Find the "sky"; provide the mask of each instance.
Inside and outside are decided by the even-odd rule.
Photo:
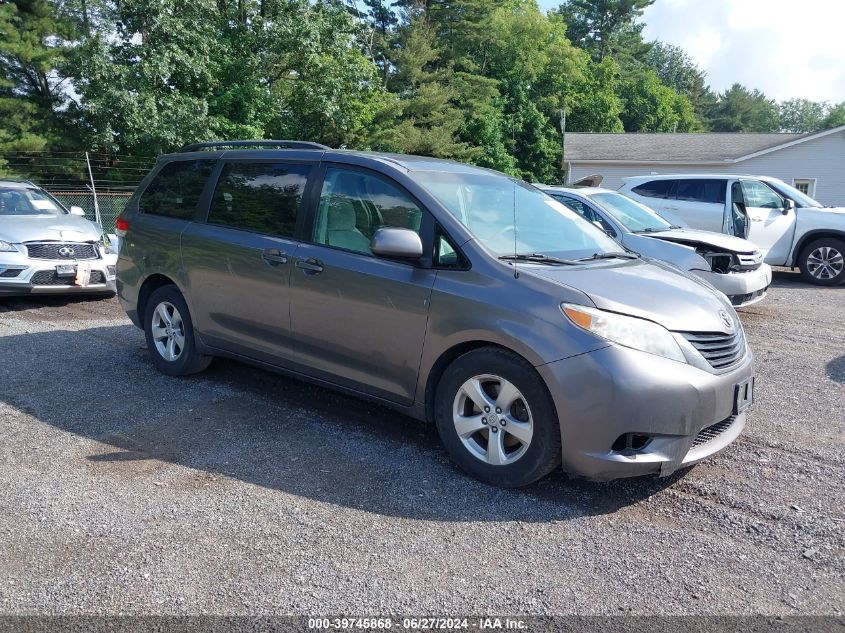
[[[776,100],[799,98],[838,103],[845,101],[845,31],[845,0],[657,0],[643,15],[645,40],[656,39],[682,47],[705,72],[711,88],[720,93],[738,81],[750,88],[757,88]],[[538,0],[544,9],[559,6],[559,0]]]

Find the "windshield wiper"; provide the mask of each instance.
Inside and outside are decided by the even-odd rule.
[[[575,260],[579,262],[606,259],[639,259],[640,255],[635,253],[625,252],[613,252],[609,253],[596,253],[588,257]]]
[[[645,233],[659,232],[665,229],[658,229],[650,227],[649,228],[639,229],[641,230],[631,231],[636,234]],[[679,227],[668,227],[671,228],[681,228]]]
[[[499,260],[538,263],[553,265],[578,265],[578,261],[558,258],[538,253],[503,255],[498,258]]]

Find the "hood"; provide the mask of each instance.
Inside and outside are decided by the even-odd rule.
[[[657,262],[640,260],[635,260],[617,264],[597,264],[580,267],[556,266],[519,266],[522,271],[580,291],[589,296],[598,308],[643,318],[656,322],[672,331],[685,332],[727,332],[719,313],[726,310],[737,323],[738,318],[726,298],[692,276]]]
[[[719,249],[735,253],[751,253],[759,250],[754,244],[745,239],[716,232],[688,229],[671,229],[659,232],[644,234],[648,237],[691,246],[706,245]]]
[[[100,239],[102,232],[98,225],[82,217],[67,214],[59,216],[51,215],[25,216],[0,216],[0,240],[12,243],[20,243],[32,241],[70,241],[81,242],[96,241]]]
[[[823,207],[819,208],[813,207],[803,207],[796,210],[802,218],[813,217],[818,217],[820,221],[828,223],[832,221],[838,226],[842,226],[845,221],[845,207]]]

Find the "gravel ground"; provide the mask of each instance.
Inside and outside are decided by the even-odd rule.
[[[741,312],[758,361],[757,399],[744,435],[724,452],[679,476],[594,484],[557,474],[523,491],[493,489],[462,476],[447,460],[433,429],[379,407],[233,362],[216,361],[207,373],[187,379],[170,379],[152,370],[140,332],[129,324],[115,300],[0,299],[0,614],[471,614],[845,614],[845,297],[845,290],[808,287],[794,273],[779,271],[768,300]]]

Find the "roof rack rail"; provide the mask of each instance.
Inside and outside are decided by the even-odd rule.
[[[181,148],[180,152],[190,152],[213,148],[261,147],[270,147],[282,149],[318,149],[325,150],[332,149],[327,146],[315,142],[286,140],[238,140],[236,141],[215,141],[195,143],[187,145]]]

